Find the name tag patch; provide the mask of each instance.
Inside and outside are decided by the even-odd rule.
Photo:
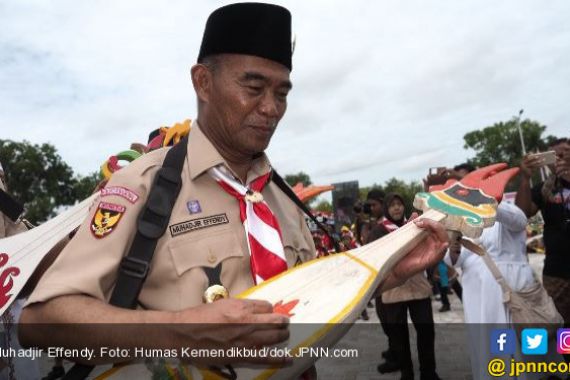
[[[194,219],[179,223],[169,226],[170,232],[172,237],[175,237],[185,233],[205,228],[229,223],[226,213],[206,217]]]

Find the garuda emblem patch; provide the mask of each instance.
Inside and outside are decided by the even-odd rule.
[[[100,202],[98,207],[93,217],[91,225],[91,233],[97,238],[102,238],[114,231],[126,208],[123,206],[105,202]]]

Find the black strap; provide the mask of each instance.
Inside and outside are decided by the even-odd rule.
[[[24,209],[23,205],[18,202],[7,193],[4,190],[0,189],[0,212],[1,212],[14,222],[16,222],[22,214]]]
[[[128,253],[121,262],[115,287],[111,296],[110,304],[119,307],[132,309],[136,308],[138,297],[149,270],[152,259],[158,240],[167,229],[171,214],[182,185],[181,174],[187,150],[188,137],[186,137],[168,151],[161,168],[156,175],[145,205],[139,215],[137,223],[137,231]],[[64,376],[63,380],[81,380],[86,378],[95,366],[76,364]]]
[[[221,274],[222,264],[221,262],[215,267],[208,267],[206,266],[202,267],[202,268],[206,274],[208,279],[209,286],[218,285],[222,285],[221,282]]]
[[[339,244],[337,240],[332,236],[330,234],[326,227],[320,222],[316,218],[308,208],[298,197],[281,176],[274,170],[272,172],[272,181],[310,218],[331,240],[333,242],[334,248],[337,253],[341,252]]]

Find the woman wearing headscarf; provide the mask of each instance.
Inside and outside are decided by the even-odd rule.
[[[407,322],[408,310],[417,334],[417,351],[420,364],[420,380],[439,380],[436,370],[434,341],[435,337],[434,324],[430,297],[432,293],[431,287],[424,273],[420,273],[408,279],[403,285],[383,293],[381,299],[377,299],[377,305],[380,304],[379,314],[385,321],[387,334],[389,339],[390,350],[393,354],[395,361],[400,368],[402,380],[412,380],[414,376],[409,339],[409,332]],[[371,232],[371,238],[376,239],[392,232],[404,225],[407,221],[405,214],[405,203],[403,197],[396,193],[391,193],[386,196],[384,203],[384,217]]]

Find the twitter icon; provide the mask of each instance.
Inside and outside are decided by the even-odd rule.
[[[521,339],[522,353],[529,355],[543,355],[547,353],[548,349],[548,335],[546,330],[537,328],[538,329],[523,329],[521,335]]]

